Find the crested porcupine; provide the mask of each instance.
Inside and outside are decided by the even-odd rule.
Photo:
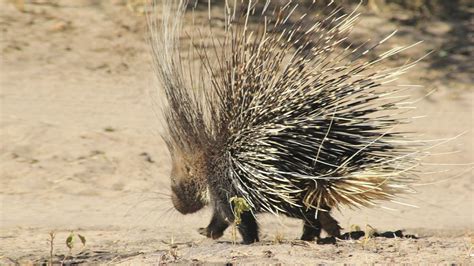
[[[251,0],[226,2],[224,19],[212,22],[210,13],[207,27],[194,24],[187,30],[183,30],[182,19],[186,12],[187,1],[162,0],[162,5],[153,7],[162,9],[160,23],[155,19],[149,19],[154,68],[159,81],[165,130],[163,136],[172,158],[171,185],[173,206],[183,214],[193,213],[208,205],[212,206],[213,214],[209,225],[200,232],[212,238],[219,238],[235,218],[231,197],[243,198],[251,209],[242,213],[238,228],[245,244],[260,240],[255,214],[265,212],[302,219],[304,223],[302,240],[314,240],[324,230],[330,235],[339,237],[341,228],[330,213],[332,209],[345,205],[359,208],[375,206],[379,200],[392,200],[396,194],[412,191],[410,187],[419,153],[416,146],[407,145],[406,135],[396,130],[396,126],[406,122],[399,113],[406,107],[405,98],[396,93],[406,88],[390,84],[398,76],[414,66],[416,61],[394,68],[382,68],[379,62],[408,48],[403,46],[394,48],[370,59],[365,56],[389,37],[371,45],[365,43],[356,47],[349,43],[347,37],[359,15],[356,11],[346,15],[330,5],[323,7],[332,9],[320,18],[307,11],[312,9],[299,10],[295,0],[283,5],[270,5],[270,0],[258,6]],[[215,34],[214,28],[221,28],[222,35]],[[189,46],[182,44],[182,40],[189,40]]]

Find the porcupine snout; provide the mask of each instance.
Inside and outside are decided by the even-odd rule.
[[[171,198],[174,206],[181,214],[191,214],[203,208],[207,203],[207,188],[205,184],[205,177],[199,170],[199,162],[178,157],[173,160],[173,164],[171,172],[171,186],[172,194]]]
[[[201,209],[205,206],[205,202],[203,200],[202,190],[199,185],[195,184],[191,182],[180,182],[171,186],[172,194],[171,198],[174,206],[180,213],[185,214],[190,214],[195,212]]]

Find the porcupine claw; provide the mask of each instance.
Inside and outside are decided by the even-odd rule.
[[[223,236],[223,231],[219,232],[214,232],[208,228],[207,228],[202,227],[198,229],[198,232],[202,235],[207,237],[208,238],[217,239]]]
[[[217,212],[214,212],[214,213],[209,224],[206,228],[199,228],[198,231],[200,234],[209,238],[216,239],[220,238],[229,225]]]
[[[243,239],[242,244],[251,244],[259,241],[258,230],[258,224],[254,216],[251,212],[244,212],[241,217],[241,222],[237,227],[242,236]],[[229,223],[224,219],[220,217],[222,217],[217,211],[213,215],[209,224],[206,228],[199,228],[198,231],[200,234],[209,238],[216,239],[220,238],[229,225]]]

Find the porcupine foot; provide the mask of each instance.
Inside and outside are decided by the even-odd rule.
[[[199,228],[198,232],[202,235],[203,235],[209,238],[216,239],[220,238],[229,225],[227,221],[217,212],[214,212],[210,222],[208,226],[205,228]]]
[[[251,212],[245,212],[241,214],[241,219],[240,223],[237,227],[243,239],[242,244],[251,244],[259,241],[259,237],[258,224],[254,216]],[[214,211],[213,215],[209,224],[206,228],[199,228],[198,231],[200,234],[205,236],[209,238],[216,239],[220,238],[229,225],[229,219],[224,218],[223,215],[218,212],[220,211]]]
[[[301,237],[301,240],[308,241],[314,241],[315,237],[319,239],[321,231],[321,226],[318,220],[314,220],[312,221],[305,220],[303,228],[303,233]]]
[[[303,233],[300,240],[308,241],[312,241],[316,238],[318,239],[318,243],[324,244],[335,243],[336,237],[340,237],[340,230],[341,228],[338,223],[330,214],[330,209],[326,207],[327,211],[320,211],[317,215],[317,219],[314,211],[306,214],[304,220]],[[320,239],[321,228],[331,237],[324,239]]]

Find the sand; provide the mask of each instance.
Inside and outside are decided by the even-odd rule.
[[[351,263],[472,263],[474,254],[473,181],[472,163],[474,159],[473,134],[474,125],[472,75],[465,66],[470,54],[450,54],[435,64],[429,57],[404,76],[402,82],[424,85],[408,92],[419,100],[414,116],[425,116],[410,127],[424,139],[456,138],[435,150],[438,155],[429,158],[417,187],[419,193],[399,199],[415,207],[396,204],[383,204],[396,210],[382,209],[344,210],[334,213],[345,229],[358,224],[363,230],[368,225],[381,231],[403,229],[406,233],[419,235],[419,239],[373,239],[346,241],[333,245],[320,245],[298,241],[301,228],[301,221],[266,215],[259,216],[262,229],[262,242],[248,246],[233,243],[231,229],[218,241],[204,239],[196,229],[205,226],[210,218],[210,211],[206,209],[196,214],[184,216],[174,210],[168,196],[170,161],[166,148],[158,135],[160,127],[148,92],[154,85],[145,33],[144,17],[126,7],[121,1],[71,1],[51,5],[49,1],[27,2],[23,13],[7,2],[0,3],[0,89],[0,264],[26,264],[44,262],[50,259],[49,232],[54,232],[53,259],[58,263],[68,254],[72,255],[66,262],[129,264],[184,263],[280,263],[284,264]],[[401,30],[392,43],[411,43],[424,39],[423,43],[389,64],[421,56],[431,49],[442,47],[456,23],[435,22],[417,27],[399,24],[381,16],[366,13],[353,37],[355,41],[381,38],[397,27]],[[70,254],[65,240],[72,231],[87,238],[84,248],[77,237]]]

